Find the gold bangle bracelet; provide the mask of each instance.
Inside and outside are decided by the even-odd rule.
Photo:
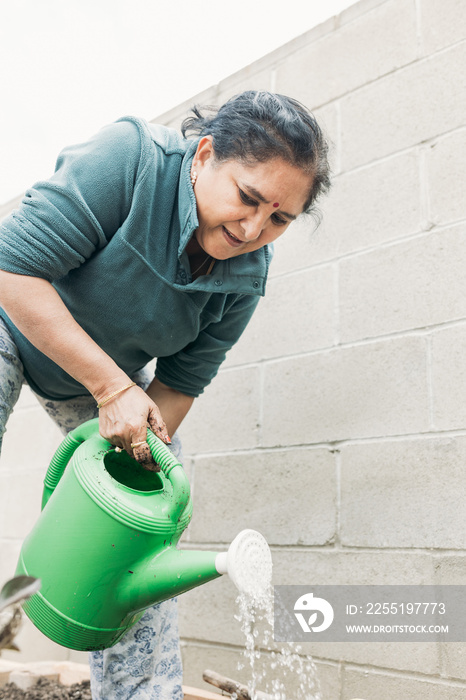
[[[117,395],[126,390],[136,385],[134,381],[130,383],[121,388],[120,389],[113,392],[107,396],[97,404],[97,408],[99,409],[103,406],[109,401]]]

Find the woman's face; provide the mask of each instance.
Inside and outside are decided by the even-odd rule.
[[[256,250],[273,241],[283,234],[291,222],[302,213],[313,179],[299,168],[289,164],[279,158],[249,166],[234,160],[219,162],[215,159],[211,136],[201,138],[193,162],[193,168],[198,174],[194,188],[197,204],[199,226],[195,233],[195,239],[203,251],[217,260],[223,260]]]

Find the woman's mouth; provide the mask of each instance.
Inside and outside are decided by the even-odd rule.
[[[229,232],[225,227],[226,226],[222,226],[223,233],[225,238],[229,245],[233,247],[237,247],[241,246],[244,242]]]

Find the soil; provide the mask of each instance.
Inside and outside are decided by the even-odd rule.
[[[18,688],[15,684],[9,683],[4,686],[0,687],[0,700],[92,700],[89,681],[85,681],[68,686],[40,677],[38,683],[24,691]]]

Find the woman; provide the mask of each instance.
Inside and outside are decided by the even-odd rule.
[[[183,138],[173,130],[127,117],[103,129],[90,142],[65,149],[58,159],[55,175],[26,192],[20,209],[2,223],[0,237],[0,440],[25,378],[64,433],[98,413],[101,435],[149,468],[155,468],[145,439],[148,426],[168,444],[196,398],[215,376],[227,352],[241,335],[264,292],[271,253],[270,246],[300,214],[311,210],[318,196],[329,188],[327,145],[316,122],[306,109],[290,98],[265,92],[246,91],[206,117],[196,108],[183,125]],[[173,600],[150,609],[120,644],[91,656],[93,698],[181,698],[181,669]],[[153,379],[143,368],[153,357],[158,359]]]

